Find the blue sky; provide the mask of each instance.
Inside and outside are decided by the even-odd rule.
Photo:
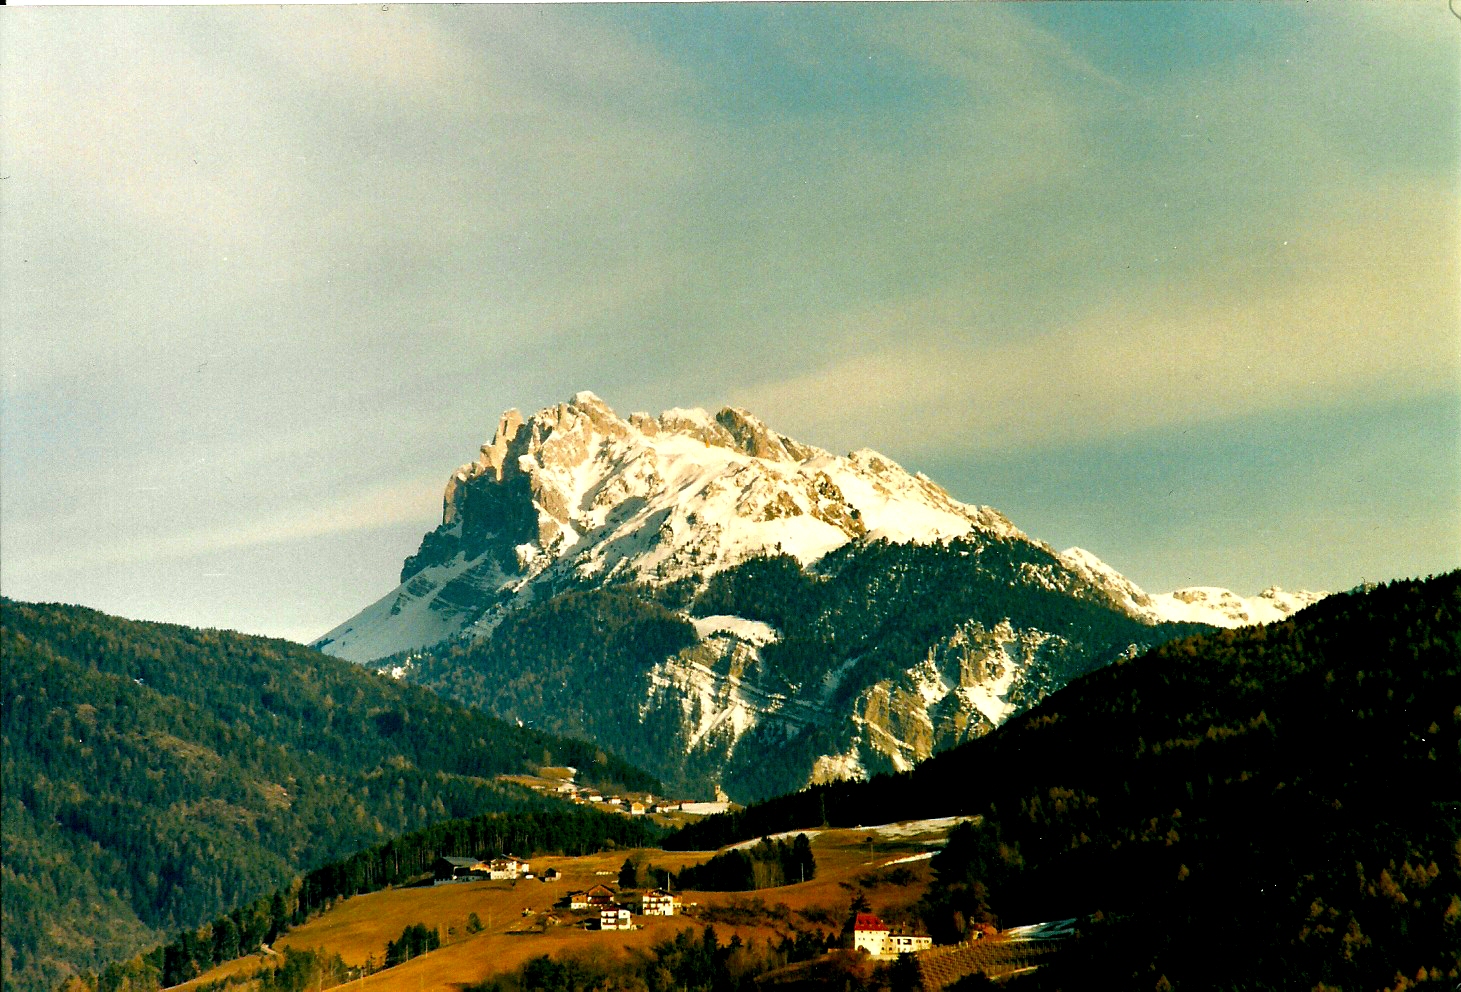
[[[312,638],[382,593],[439,511],[440,489],[510,405],[531,411],[590,388],[620,411],[741,404],[785,433],[837,451],[870,445],[1059,547],[1083,545],[1153,591],[1188,584],[1330,588],[1461,564],[1461,188],[1461,25],[1441,2],[1406,4],[894,4],[9,8],[0,17],[0,198],[0,588],[13,597],[80,602],[122,614]]]

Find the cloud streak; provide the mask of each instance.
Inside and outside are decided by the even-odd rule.
[[[1323,218],[1306,226],[1304,241],[1274,243],[1264,272],[1235,271],[1246,259],[1193,285],[1173,286],[1138,301],[1118,300],[1050,333],[1011,341],[979,326],[946,327],[950,308],[944,300],[918,301],[878,314],[848,317],[864,324],[867,340],[902,342],[776,382],[737,391],[735,401],[814,436],[842,435],[850,419],[888,444],[923,454],[946,447],[990,451],[1046,446],[1251,415],[1455,391],[1461,366],[1456,296],[1443,290],[1461,278],[1456,252],[1435,249],[1456,242],[1442,194],[1415,192],[1392,199],[1384,216]]]
[[[381,529],[402,524],[421,525],[423,532],[436,525],[429,494],[442,488],[436,481],[419,480],[387,486],[375,486],[347,497],[309,505],[298,505],[266,515],[241,515],[237,519],[185,530],[160,533],[122,535],[108,541],[70,547],[63,553],[34,550],[46,543],[38,528],[17,529],[6,537],[14,543],[20,571],[28,576],[141,565],[186,558],[219,556],[231,552],[281,544],[305,544],[320,538]]]
[[[475,449],[505,406],[534,409],[589,387],[627,409],[738,402],[806,441],[946,463],[1064,446],[1456,390],[1458,143],[1454,21],[1439,28],[1424,9],[1266,5],[725,5],[563,6],[19,9],[0,23],[5,208],[0,211],[0,421],[6,578],[43,570],[57,596],[94,567],[124,586],[127,564],[317,543],[433,518],[439,480]]]

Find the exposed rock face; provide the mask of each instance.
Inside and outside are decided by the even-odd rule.
[[[839,703],[842,673],[832,672],[817,686],[797,686],[777,677],[762,664],[763,641],[749,640],[730,631],[718,631],[690,649],[653,667],[638,711],[641,721],[670,710],[680,717],[688,764],[716,777],[735,764],[741,741],[792,741],[813,731],[835,746],[835,754],[814,756],[801,782],[817,782],[882,770],[905,770],[939,750],[982,735],[1092,665],[1064,668],[1063,641],[1043,632],[998,625],[993,631],[975,623],[962,625],[929,649],[925,662],[896,676],[868,684],[852,696],[850,707]]]
[[[768,550],[783,550],[807,564],[850,541],[870,536],[901,542],[937,541],[977,531],[1024,538],[997,510],[959,503],[925,477],[911,475],[883,456],[865,449],[842,458],[776,433],[748,412],[727,407],[713,416],[699,409],[669,409],[657,419],[637,413],[624,421],[591,392],[524,418],[516,409],[507,411],[477,459],[452,472],[444,491],[442,522],[403,565],[400,588],[320,639],[323,650],[360,662],[437,643],[454,635],[488,631],[504,605],[571,581],[632,579],[654,583],[705,576]]]
[[[821,582],[832,558],[853,571],[870,549],[881,549],[880,571],[855,578],[853,608],[881,617],[870,626],[808,598],[802,628],[785,633],[802,653],[780,651],[783,633],[745,617],[696,618],[697,644],[615,669],[612,690],[589,700],[585,686],[547,703],[537,675],[532,697],[496,698],[503,715],[548,723],[549,730],[597,735],[670,782],[746,798],[829,778],[905,769],[936,751],[985,733],[1084,672],[1181,632],[1162,625],[1172,619],[1224,625],[1280,618],[1319,596],[1270,590],[1248,601],[1222,590],[1196,589],[1153,597],[1086,551],[1057,552],[1023,534],[996,510],[960,503],[930,480],[866,448],[841,458],[781,435],[744,410],[677,410],[621,418],[590,392],[527,417],[509,409],[476,459],[452,472],[444,491],[442,521],[403,565],[400,587],[321,639],[321,649],[363,663],[466,638],[485,641],[508,618],[571,589],[666,585],[683,579],[702,590],[712,577],[761,554],[786,553]],[[965,588],[970,612],[949,614],[910,642],[902,628],[940,609],[946,581]],[[953,569],[915,594],[909,585],[919,570]],[[846,649],[852,628],[869,640]],[[385,667],[417,673],[398,659]],[[876,639],[899,641],[894,652]]]

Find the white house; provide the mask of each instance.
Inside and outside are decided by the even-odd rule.
[[[869,913],[860,913],[855,917],[853,946],[855,950],[864,950],[875,957],[882,956],[890,931],[887,925],[878,917]]]
[[[601,910],[599,916],[599,930],[627,930],[632,929],[631,915],[629,909],[607,908]]]
[[[931,937],[925,934],[907,933],[892,930],[879,918],[872,914],[858,913],[854,925],[854,949],[866,950],[872,957],[889,958],[905,953],[916,953],[932,948]]]
[[[904,953],[917,953],[931,948],[932,944],[931,936],[924,934],[911,934],[894,931],[889,934],[885,947],[884,956],[894,957]]]
[[[489,864],[489,878],[496,880],[515,879],[528,874],[530,867],[530,862],[518,859],[510,854],[492,860]]]
[[[648,916],[674,916],[680,908],[680,901],[676,896],[658,889],[644,891],[641,896],[641,914]]]

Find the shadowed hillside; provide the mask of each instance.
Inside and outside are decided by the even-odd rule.
[[[983,823],[959,826],[934,864],[938,878],[924,909],[935,935],[951,940],[982,919],[1010,924],[1095,915],[1065,960],[1024,981],[1048,988],[1076,987],[1078,975],[1100,974],[1123,988],[1382,988],[1461,974],[1461,841],[1461,573],[1331,597],[1286,622],[1182,640],[1083,677],[988,737],[933,757],[908,774],[816,788],[687,827],[666,845],[694,849],[819,823],[852,824],[882,817],[984,814]]]
[[[66,974],[129,956],[176,928],[193,926],[284,884],[299,872],[432,822],[476,814],[547,809],[550,802],[493,778],[546,764],[578,766],[584,779],[651,788],[655,779],[590,745],[519,728],[295,644],[221,631],[126,621],[76,607],[3,602],[3,844],[4,978],[7,989],[53,988]]]

